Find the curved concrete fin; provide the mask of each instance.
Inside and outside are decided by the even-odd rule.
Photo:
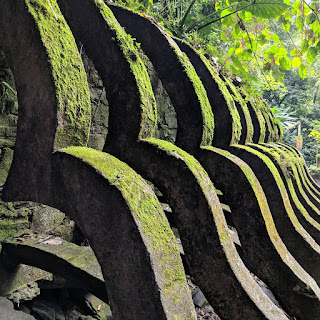
[[[143,139],[130,144],[122,143],[127,147],[116,145],[111,142],[105,144],[105,149],[125,161],[157,186],[166,197],[176,216],[177,225],[190,271],[196,282],[201,288],[210,302],[224,319],[242,319],[244,315],[248,318],[261,319],[286,319],[284,313],[270,301],[257,284],[243,264],[236,250],[228,232],[222,209],[212,184],[206,173],[194,158],[182,150],[167,142],[154,139]],[[93,60],[104,82],[109,78],[104,74],[107,70],[101,65],[110,63],[104,60],[99,62],[100,49],[105,45],[100,43],[99,47],[87,52],[89,57]],[[72,29],[73,19],[68,19],[68,15],[75,11],[79,12],[79,1],[61,1],[61,7]],[[137,16],[137,19],[142,19],[159,33],[160,31],[147,19]],[[84,4],[88,6],[99,2],[88,1]],[[83,32],[87,32],[90,37],[87,26],[83,24]],[[114,72],[117,72],[117,65],[113,65]],[[110,122],[115,121],[110,113]],[[123,53],[118,50],[112,55]],[[234,294],[238,295],[237,300],[233,299]],[[128,109],[129,116],[134,110]],[[175,59],[180,57],[174,52]],[[144,71],[139,75],[145,77]],[[102,4],[99,10],[104,11]],[[147,26],[144,31],[148,34]],[[130,95],[130,91],[126,93],[120,93]],[[136,27],[141,26],[138,22]],[[77,18],[81,20],[81,15]],[[161,37],[165,36],[161,32]]]
[[[265,131],[264,140],[260,139],[260,142],[266,142],[273,141],[275,136],[268,109],[271,109],[264,103],[263,103],[262,99],[256,95],[248,94],[248,95],[252,97],[250,98],[252,105],[260,111],[264,119],[265,127]]]
[[[278,308],[262,293],[240,258],[231,239],[222,209],[212,183],[207,174],[196,159],[184,151],[168,142],[155,139],[147,139],[138,143],[122,157],[127,159],[131,166],[140,171],[142,175],[152,182],[158,187],[165,197],[173,211],[191,276],[204,293],[210,303],[222,319],[241,319],[245,317],[249,319],[287,319],[286,315]],[[233,300],[234,293],[238,298]]]
[[[285,152],[282,152],[275,147],[273,148],[261,145],[249,145],[253,148],[268,156],[272,161],[280,174],[281,178],[285,185],[288,194],[290,198],[291,205],[300,223],[313,238],[318,243],[320,243],[320,211],[314,206],[305,193],[302,188],[295,188],[296,185],[301,183],[295,165],[290,163],[288,159],[289,154]]]
[[[150,81],[145,67],[138,54],[138,46],[130,35],[127,34],[114,17],[111,11],[102,1],[86,0],[74,0],[62,1],[58,0],[61,9],[76,38],[83,44],[87,54],[92,60],[98,71],[104,83],[109,104],[109,117],[113,119],[108,125],[108,133],[107,140],[115,145],[131,144],[140,138],[145,138],[153,136],[157,122],[157,116],[155,110],[155,100]]]
[[[320,195],[320,187],[314,180],[310,174],[308,170],[307,166],[303,157],[301,153],[295,148],[289,145],[287,145],[283,143],[278,142],[277,144],[281,146],[285,149],[289,150],[291,153],[297,160],[300,164],[300,167],[302,175],[305,179],[306,182],[311,189],[318,195]]]
[[[253,98],[249,93],[244,86],[240,86],[239,90],[242,97],[246,102],[250,113],[253,125],[254,130],[253,137],[253,143],[261,143],[265,141],[266,130],[266,126],[264,117],[260,109],[256,104]]]
[[[89,90],[83,65],[74,39],[57,5],[53,0],[51,7],[48,2],[40,0],[27,0],[15,2],[8,0],[2,0],[0,16],[0,45],[4,51],[14,76],[18,95],[19,109],[18,129],[14,157],[3,195],[6,200],[31,200],[36,201],[50,193],[50,185],[46,179],[50,180],[51,170],[51,154],[54,149],[71,145],[86,145],[90,126],[90,101]]]
[[[105,285],[100,266],[93,252],[90,247],[81,247],[63,240],[54,236],[42,236],[34,234],[28,234],[28,237],[25,237],[25,241],[21,242],[21,238],[6,239],[2,244],[1,255],[5,255],[10,263],[24,264],[36,267],[54,274],[57,274],[71,281],[76,288],[82,288],[89,291],[103,301],[109,303]]]
[[[315,281],[299,264],[287,249],[280,237],[272,217],[265,194],[256,176],[247,164],[239,158],[224,150],[210,147],[203,147],[198,157],[211,178],[222,192],[231,209],[231,219],[238,232],[242,247],[241,256],[253,272],[268,285],[279,300],[286,311],[292,316],[302,319],[315,319],[319,312],[319,301],[308,295],[303,295],[294,289],[298,282],[301,288],[316,287]],[[311,315],[306,310],[313,310]]]
[[[211,104],[213,114],[216,120],[215,123],[212,145],[222,147],[232,144],[236,144],[241,143],[241,137],[247,133],[243,126],[233,98],[229,92],[225,83],[214,68],[206,58],[202,54],[198,53],[188,44],[180,40],[175,39],[181,50],[186,53],[200,78],[206,90],[210,104]]]
[[[257,177],[268,200],[269,206],[279,234],[289,251],[306,271],[320,284],[319,274],[316,270],[320,262],[320,246],[303,227],[300,223],[292,207],[283,181],[277,169],[272,161],[267,156],[251,147],[238,145],[230,148],[230,152],[240,158],[248,164]]]
[[[191,153],[200,145],[211,145],[214,131],[214,122],[211,108],[206,91],[201,81],[187,56],[182,52],[172,38],[156,25],[153,21],[146,18],[121,7],[110,5],[110,8],[119,22],[126,30],[130,34],[141,44],[141,48],[151,61],[169,96],[177,113],[178,131],[176,139],[176,143],[183,149]]]
[[[253,126],[249,110],[246,102],[242,97],[237,86],[233,83],[231,79],[224,77],[224,79],[229,89],[229,90],[234,98],[240,117],[243,128],[243,130],[241,138],[239,142],[239,144],[244,144],[252,142],[253,132]]]
[[[191,297],[186,284],[186,280],[176,241],[172,231],[157,199],[149,185],[134,171],[127,165],[111,155],[93,149],[77,147],[69,147],[53,154],[56,167],[56,182],[59,187],[52,204],[70,216],[81,229],[88,240],[96,255],[102,270],[114,319],[129,320],[152,319],[156,313],[158,319],[195,319],[195,313]]]
[[[270,135],[268,141],[265,142],[276,142],[280,140],[282,136],[282,133],[279,121],[275,116],[272,111],[270,107],[265,100],[261,98],[256,95],[254,98],[261,107],[264,112],[264,113],[269,120],[270,131]]]
[[[307,182],[303,170],[304,163],[303,158],[298,158],[295,153],[291,150],[285,147],[281,144],[264,144],[263,146],[268,148],[274,157],[283,169],[284,173],[292,180],[292,184],[301,203],[307,208],[310,213],[316,220],[320,218],[320,201],[319,194],[313,190]]]

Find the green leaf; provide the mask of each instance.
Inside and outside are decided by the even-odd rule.
[[[297,56],[299,53],[300,52],[296,49],[294,49],[290,51],[290,55],[293,56]]]
[[[301,64],[301,59],[300,57],[296,57],[292,59],[292,67],[295,68],[299,67]]]
[[[292,20],[290,12],[288,10],[283,13],[283,18],[284,16],[285,20],[290,21]],[[290,0],[288,0],[288,3],[286,1],[286,0],[283,1],[287,4],[288,4],[290,3]]]
[[[317,51],[316,47],[309,47],[308,51],[307,52],[307,59],[310,64],[312,64],[315,60],[317,56],[318,51]]]
[[[320,31],[320,25],[318,19],[316,20],[311,24],[311,28],[315,34],[319,33]]]
[[[313,12],[309,14],[306,19],[306,23],[308,24],[312,24],[316,19],[316,16]]]
[[[288,23],[284,23],[286,24],[282,23],[282,25],[283,29],[287,32],[291,31],[290,30],[291,25]]]
[[[272,40],[275,42],[280,43],[280,40],[278,35],[277,34],[273,34],[272,36]]]
[[[306,78],[307,74],[307,69],[302,63],[299,68],[299,74],[302,79]]]
[[[243,59],[248,60],[250,60],[252,57],[252,50],[248,49],[246,50],[244,50],[242,55]]]
[[[227,41],[227,37],[225,33],[226,32],[222,32],[220,35],[221,40],[225,42]]]
[[[16,90],[12,88],[10,84],[4,81],[1,81],[1,84],[8,88],[13,94],[16,94]]]
[[[285,57],[281,58],[279,62],[280,62],[280,66],[286,70],[289,70],[291,67],[291,61],[288,57]]]
[[[253,40],[255,41],[252,41],[252,49],[253,51],[257,51],[258,45],[257,41]]]
[[[301,1],[295,1],[292,6],[294,9],[298,11],[299,10],[300,10]]]
[[[237,38],[241,33],[242,31],[238,24],[237,23],[234,27],[234,33]]]
[[[248,21],[252,20],[252,16],[253,16],[251,12],[245,12],[245,16],[244,21]]]
[[[272,68],[272,74],[275,79],[275,80],[280,82],[283,78],[284,76],[283,72],[281,72],[278,68],[274,68],[273,70]]]
[[[228,56],[230,56],[235,52],[236,48],[232,47],[230,48],[229,49],[227,55]]]
[[[296,25],[299,31],[302,31],[304,23],[304,20],[302,16],[299,16],[296,21]]]
[[[275,18],[281,15],[289,6],[281,0],[256,0],[251,3],[246,1],[242,1],[240,2],[243,7],[243,11],[251,12],[253,16],[259,17],[267,19]]]
[[[278,49],[275,55],[279,57],[282,57],[287,56],[287,50],[285,48],[281,47],[279,48],[278,46]]]
[[[257,39],[261,45],[262,45],[266,43],[266,39],[265,35],[261,34],[260,33],[257,37]]]
[[[257,82],[258,80],[259,79],[255,76],[249,73],[247,74],[247,78],[251,81]]]
[[[303,53],[307,51],[309,47],[308,42],[305,38],[302,42],[301,46],[301,50]]]
[[[231,59],[235,67],[236,67],[242,71],[245,72],[245,71],[241,63],[235,56],[231,56]]]

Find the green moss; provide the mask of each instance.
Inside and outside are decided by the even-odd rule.
[[[320,194],[318,190],[313,186],[306,173],[304,165],[304,159],[299,157],[291,148],[284,148],[280,144],[279,148],[275,146],[276,149],[282,156],[290,166],[296,180],[296,183],[301,194],[310,207],[317,213],[320,215],[320,211],[317,206],[315,206],[313,202],[310,201],[309,196],[313,197],[319,204],[319,199],[318,197]],[[308,196],[304,189],[305,188],[308,193]],[[304,187],[303,189],[302,184]]]
[[[237,101],[244,114],[246,124],[247,128],[247,133],[245,141],[245,143],[249,143],[252,142],[254,130],[249,110],[246,102],[242,97],[240,93],[231,80],[225,77],[225,81],[229,87],[233,95],[234,100]]]
[[[210,103],[208,99],[206,91],[201,81],[189,59],[185,54],[181,52],[175,47],[173,47],[181,64],[182,64],[189,79],[191,81],[200,104],[202,115],[203,127],[203,131],[201,145],[206,146],[212,145],[214,130],[214,117]]]
[[[16,236],[20,234],[24,231],[29,228],[29,222],[27,217],[23,217],[19,218],[10,218],[0,219],[0,241],[2,241],[7,238]]]
[[[230,144],[237,144],[239,141],[241,136],[241,132],[242,128],[240,120],[240,116],[237,110],[234,100],[227,87],[225,83],[220,77],[218,73],[212,66],[209,62],[203,55],[199,53],[201,59],[206,66],[211,75],[213,79],[217,84],[225,100],[232,119],[232,138],[230,142]]]
[[[48,58],[52,71],[53,80],[56,89],[57,113],[57,121],[58,125],[55,140],[55,149],[71,145],[76,145],[85,146],[87,143],[90,125],[90,108],[91,110],[89,88],[87,82],[86,74],[74,39],[70,30],[55,0],[25,0],[28,9],[35,21],[39,29],[42,40],[47,52]]]
[[[279,141],[281,137],[281,129],[279,133],[279,124],[277,124],[278,121],[272,112],[270,107],[269,106],[266,102],[266,101],[257,96],[256,95],[254,99],[259,108],[262,112],[266,122],[269,132],[269,137],[268,142],[272,142]]]
[[[141,130],[139,136],[140,139],[155,137],[154,136],[157,120],[155,101],[149,77],[147,71],[138,54],[136,45],[133,40],[123,29],[115,19],[110,9],[106,6],[104,4],[102,0],[94,0],[96,4],[112,29],[116,32],[116,37],[122,49],[124,54],[129,62],[133,73],[135,75],[141,97],[142,105],[142,113]],[[194,88],[200,103],[203,120],[203,124],[202,145],[209,145],[212,143],[214,127],[214,120],[210,104],[208,100],[206,92],[201,81],[187,56],[180,51],[173,43],[172,39],[168,38],[168,44],[172,46],[176,53],[179,61],[182,65],[186,73]],[[135,14],[132,10],[132,14]]]
[[[248,146],[236,145],[237,148],[245,150],[255,156],[261,159],[267,167],[275,180],[281,196],[286,212],[291,222],[295,229],[316,252],[320,253],[320,247],[310,235],[303,227],[298,220],[293,210],[283,181],[280,175],[278,170],[275,166],[271,159],[270,159],[265,155],[258,151]]]
[[[9,148],[4,148],[3,150],[2,148],[2,153],[0,163],[0,185],[3,185],[5,182],[7,178],[8,174],[11,164],[13,156],[13,150]]]
[[[299,190],[301,194],[305,200],[312,209],[319,214],[319,211],[309,199],[302,188],[299,176],[297,172],[297,169],[294,163],[294,158],[289,154],[280,149],[280,148],[268,146],[256,145],[254,147],[259,149],[265,153],[271,156],[274,160],[280,167],[285,179],[288,190],[294,203],[297,208],[307,221],[316,229],[320,231],[320,224],[310,216],[308,212],[304,207],[299,200],[294,187],[292,180],[292,178],[295,178]]]
[[[207,173],[195,158],[179,148],[168,142],[156,139],[147,139],[146,141],[186,164],[193,174],[201,188],[203,193],[207,200],[212,212],[216,229],[219,237],[219,240],[229,263],[236,277],[244,289],[253,301],[266,312],[268,318],[273,313],[280,310],[269,304],[270,302],[266,300],[264,295],[262,295],[259,287],[243,263],[239,256],[232,240],[230,236],[228,227],[218,198],[213,185]],[[312,278],[304,271],[307,280],[310,280],[307,284],[311,284],[312,288],[316,288],[317,286]],[[285,319],[280,312],[279,319]],[[202,147],[205,149],[213,147]]]
[[[299,165],[298,167],[300,174],[301,177],[303,177],[303,182],[304,180],[306,186],[307,184],[311,190],[317,195],[320,195],[320,191],[316,188],[310,179],[309,173],[304,159],[301,154],[302,153],[297,153],[297,150],[292,147],[291,146],[280,143],[277,144],[279,145],[286,149],[290,150],[293,156],[296,160]]]
[[[283,260],[295,274],[307,284],[311,284],[314,288],[315,286],[314,281],[288,251],[279,234],[277,230],[271,213],[268,204],[267,200],[259,181],[252,170],[249,165],[239,158],[229,152],[228,151],[212,147],[204,147],[203,149],[211,151],[217,153],[221,155],[239,167],[249,183],[250,183],[252,190],[254,193],[267,229],[268,234],[275,248]]]
[[[259,125],[260,132],[259,143],[263,143],[265,139],[266,131],[266,124],[264,116],[263,116],[261,108],[259,106],[259,101],[258,99],[254,99],[252,95],[250,94],[249,93],[244,86],[241,86],[239,89],[241,93],[245,98],[244,98],[247,103],[250,103],[253,110],[258,121]]]
[[[108,180],[111,185],[118,189],[121,193],[131,211],[143,237],[149,248],[153,250],[159,259],[157,264],[154,266],[162,276],[161,279],[164,290],[173,297],[177,298],[177,294],[181,295],[181,287],[185,287],[185,274],[182,266],[178,249],[175,243],[175,238],[162,210],[160,204],[149,185],[134,171],[127,165],[111,155],[93,149],[77,147],[69,147],[60,151],[80,159],[96,169],[103,176]]]
[[[123,53],[130,65],[131,70],[135,78],[139,91],[141,103],[141,127],[139,135],[139,138],[142,139],[154,136],[157,123],[156,103],[149,76],[148,75],[147,70],[138,53],[137,46],[131,36],[127,34],[117,21],[112,12],[104,3],[102,0],[94,0],[102,15],[108,24],[109,28],[115,32],[115,39],[118,43]]]

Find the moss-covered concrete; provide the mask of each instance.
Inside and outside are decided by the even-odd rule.
[[[6,181],[11,164],[13,156],[13,150],[9,148],[3,148],[1,153],[0,168],[0,185],[4,185],[5,181]]]
[[[219,121],[215,121],[213,141],[212,140],[213,145],[228,145],[234,141],[239,142],[241,131],[240,119],[235,107],[234,102],[223,82],[214,68],[201,52],[196,51],[191,45],[179,39],[174,38],[182,51],[185,52],[193,65],[207,92],[207,95],[212,108],[212,112]],[[192,116],[189,112],[189,116],[192,117]]]
[[[36,282],[40,280],[52,280],[53,277],[52,274],[40,269],[32,267],[27,265],[21,264],[9,269],[0,263],[0,271],[2,278],[0,285],[0,296],[6,296],[11,300],[18,304],[22,301],[27,301],[32,299],[40,294],[40,290]]]
[[[200,160],[206,169],[211,179],[213,179],[218,187],[222,189],[225,199],[231,206],[232,221],[237,229],[243,249],[243,258],[250,264],[252,272],[269,285],[273,291],[282,296],[281,301],[284,306],[298,317],[305,312],[299,306],[298,302],[301,298],[301,294],[289,289],[296,284],[299,279],[305,282],[305,287],[312,286],[318,293],[319,290],[315,282],[296,260],[288,250],[280,236],[277,229],[265,195],[259,181],[248,164],[226,150],[210,147],[205,147],[200,154]],[[314,301],[307,298],[304,303],[312,305]],[[285,285],[280,279],[285,279],[289,282]],[[279,262],[278,254],[281,258]],[[233,179],[236,175],[237,179]]]
[[[110,5],[111,9],[120,23],[125,27],[127,32],[129,33],[141,43],[141,47],[151,61],[169,96],[174,106],[177,116],[179,131],[186,134],[177,134],[176,143],[184,147],[185,150],[194,149],[199,145],[210,145],[212,141],[214,130],[214,120],[210,104],[204,86],[187,56],[182,52],[172,38],[164,31],[153,22],[136,13],[120,7]],[[192,115],[192,121],[183,114],[187,109]],[[159,50],[153,50],[156,45]],[[181,92],[181,86],[185,89]]]
[[[208,99],[206,91],[203,85],[201,80],[197,74],[189,59],[185,54],[181,55],[178,50],[175,50],[179,59],[179,60],[185,69],[185,71],[194,88],[196,94],[199,100],[200,105],[203,119],[203,131],[201,145],[204,146],[208,146],[212,144],[214,129],[214,117],[211,106]]]
[[[55,0],[24,0],[29,11],[32,15],[38,27],[44,44],[46,48],[56,89],[57,111],[57,130],[55,138],[55,149],[71,145],[78,145],[85,146],[87,143],[90,124],[90,98],[86,75],[75,41],[69,28]]]
[[[314,182],[309,172],[306,164],[304,159],[302,155],[298,150],[291,146],[282,143],[278,143],[278,145],[279,145],[286,150],[289,150],[294,158],[295,158],[296,163],[298,164],[298,168],[300,172],[300,176],[304,179],[305,183],[304,182],[305,186],[307,184],[310,189],[314,192],[317,197],[320,196],[320,189],[318,185]]]
[[[312,188],[313,185],[306,174],[304,166],[304,160],[298,156],[295,152],[286,146],[282,145],[273,144],[271,145],[265,145],[269,148],[273,150],[280,154],[283,159],[285,159],[284,163],[289,168],[286,170],[291,170],[292,174],[294,178],[293,182],[299,196],[301,202],[305,202],[306,207],[315,215],[317,219],[320,214],[320,200],[318,191],[316,188]]]
[[[252,142],[257,143],[261,143],[265,141],[266,129],[266,123],[261,110],[252,96],[246,89],[244,86],[240,86],[239,90],[243,98],[246,102],[252,113],[251,116],[252,121],[254,121],[253,117],[254,118],[255,118],[257,123],[255,128],[254,129],[254,135],[256,131],[258,136],[255,141]]]
[[[284,242],[297,260],[303,267],[309,273],[318,281],[320,281],[316,270],[314,270],[314,265],[318,263],[320,246],[300,223],[291,205],[289,196],[286,190],[285,185],[274,163],[264,154],[250,147],[238,145],[238,146],[231,148],[232,152],[248,163],[254,171],[263,187],[265,194],[269,198],[268,202],[279,232]]]
[[[242,112],[244,115],[244,121],[246,125],[245,128],[246,132],[245,135],[244,144],[246,144],[252,142],[254,130],[249,110],[246,102],[241,95],[238,88],[233,84],[231,80],[226,77],[223,78],[230,89],[230,90],[233,96],[234,100],[238,102],[238,107],[241,108]]]
[[[91,149],[78,147],[70,147],[59,151],[73,156],[90,165],[109,181],[109,184],[121,192],[123,198],[128,206],[153,262],[155,271],[155,276],[162,298],[175,307],[176,311],[182,313],[172,314],[174,308],[167,310],[168,314],[168,318],[174,320],[174,317],[181,317],[187,320],[194,319],[194,314],[189,308],[187,301],[187,296],[186,280],[178,248],[176,244],[174,235],[166,219],[159,202],[149,185],[134,171],[127,165],[116,158],[106,153]],[[184,307],[182,303],[186,303]]]
[[[130,65],[131,70],[134,75],[139,92],[141,104],[140,103],[141,111],[141,129],[139,134],[139,138],[144,138],[151,137],[154,135],[157,122],[157,117],[155,105],[156,104],[149,77],[145,66],[138,53],[138,48],[132,37],[126,33],[115,18],[109,7],[105,5],[103,1],[99,0],[94,0],[95,3],[108,24],[109,28],[115,32],[116,40],[121,49],[124,56],[126,58]]]
[[[200,186],[210,206],[220,243],[227,260],[239,282],[254,303],[258,306],[267,319],[281,319],[282,317],[286,318],[282,312],[270,306],[263,296],[260,295],[259,289],[242,261],[240,260],[234,244],[229,233],[228,228],[222,209],[219,204],[218,199],[214,191],[214,187],[207,173],[200,164],[194,157],[177,147],[168,142],[155,139],[147,139],[145,141],[153,145],[158,149],[163,151],[170,156],[185,164],[192,173]],[[183,230],[181,230],[181,234],[183,234]]]
[[[294,180],[298,188],[298,190],[306,203],[315,213],[319,214],[318,210],[311,202],[308,198],[301,186],[301,182],[295,165],[292,161],[292,157],[288,153],[284,152],[280,148],[267,146],[257,145],[249,145],[252,147],[262,152],[267,155],[272,159],[277,166],[284,182],[287,188],[287,191],[293,204],[295,205],[297,209],[296,213],[298,214],[300,212],[303,216],[317,232],[315,232],[313,236],[316,241],[320,243],[319,239],[317,235],[320,230],[320,224],[310,215],[310,211],[301,203],[295,189],[294,184]],[[308,230],[308,226],[304,227]],[[312,230],[308,232],[312,234]]]
[[[201,53],[200,55],[201,59],[204,63],[209,71],[213,79],[218,85],[220,91],[224,98],[229,110],[232,120],[232,138],[230,142],[230,144],[235,144],[239,143],[241,135],[241,132],[243,129],[241,125],[239,112],[237,110],[234,99],[227,88],[226,81],[225,81],[220,77],[218,73],[209,62]],[[218,109],[221,106],[217,106]],[[219,119],[216,120],[219,121]]]
[[[2,241],[7,238],[18,235],[22,233],[29,227],[29,222],[28,217],[20,217],[18,218],[4,218],[0,219],[0,241]]]
[[[260,106],[263,111],[266,121],[268,125],[270,134],[269,139],[269,140],[265,142],[275,142],[280,140],[281,136],[281,132],[279,132],[279,121],[273,114],[271,109],[264,99],[259,98],[261,97],[256,96],[256,100],[257,98]]]

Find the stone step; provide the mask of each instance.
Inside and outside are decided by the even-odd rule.
[[[28,233],[15,238],[7,239],[2,244],[2,253],[8,258],[10,262],[27,264],[61,276],[73,281],[75,287],[86,289],[90,292],[95,295],[103,301],[108,303],[108,299],[102,274],[100,266],[91,248],[89,247],[81,247],[66,241],[59,237],[46,235],[39,235]]]
[[[1,311],[0,316],[0,320],[34,320],[36,319],[32,316],[20,311],[15,310],[12,302],[9,300],[3,297],[0,297],[0,309]]]

